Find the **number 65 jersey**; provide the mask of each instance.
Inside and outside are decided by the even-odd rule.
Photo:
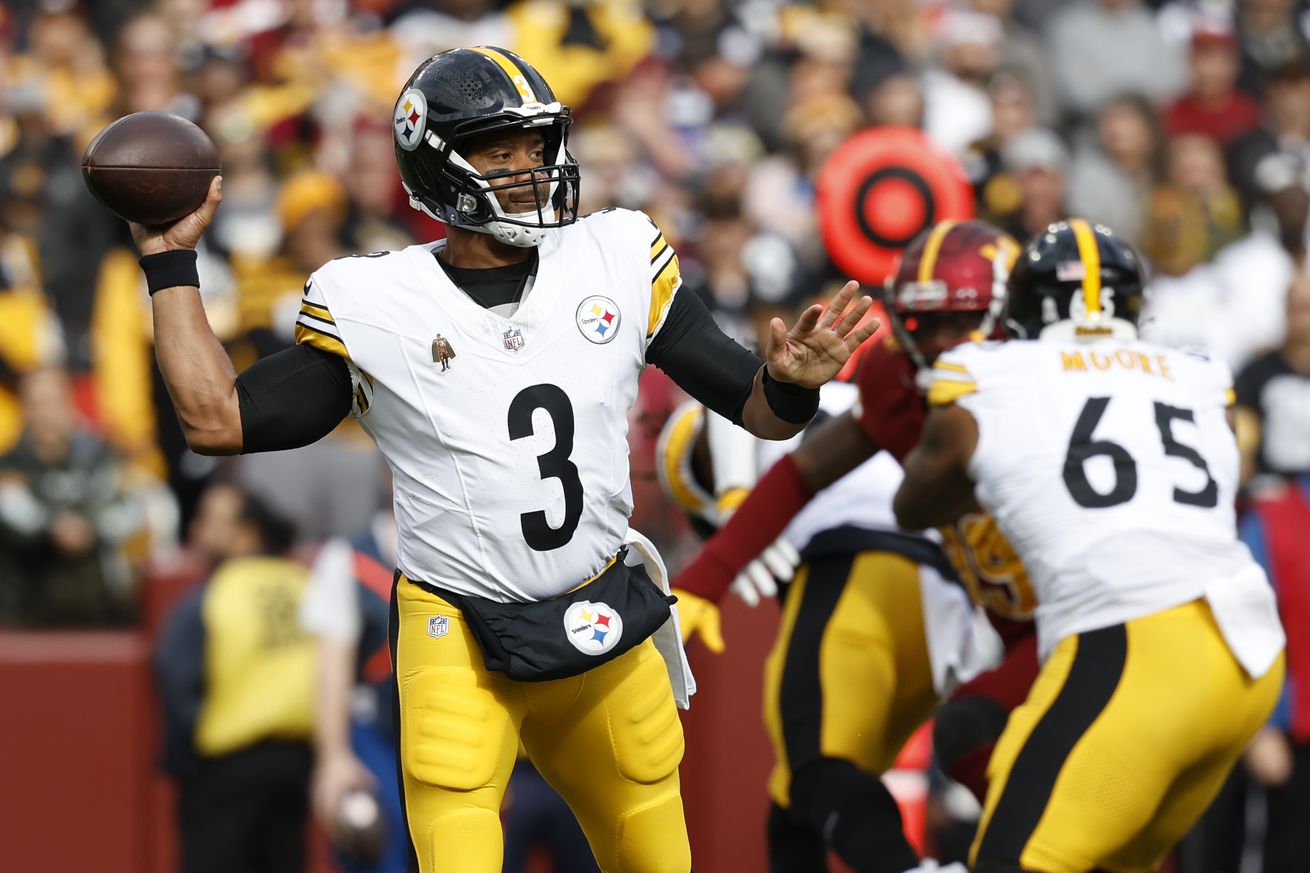
[[[443,243],[412,246],[401,251],[333,260],[310,276],[297,324],[297,339],[343,356],[350,362],[355,391],[353,412],[383,453],[392,471],[400,567],[409,576],[456,591],[505,602],[539,600],[565,593],[601,571],[626,540],[631,505],[626,418],[635,398],[648,344],[658,332],[680,282],[677,259],[657,229],[642,213],[610,209],[548,233],[538,249],[538,265],[531,290],[511,317],[481,307],[451,282],[434,255]]]
[[[1065,636],[1121,623],[1206,596],[1234,654],[1258,676],[1281,650],[1282,636],[1267,579],[1236,534],[1235,505],[1240,456],[1225,412],[1231,400],[1231,375],[1226,366],[1205,356],[1134,341],[1085,343],[1044,341],[968,344],[940,356],[927,399],[932,406],[956,402],[977,420],[979,438],[969,465],[979,502],[989,510],[1029,571],[1037,596],[1036,618],[1042,657]]]

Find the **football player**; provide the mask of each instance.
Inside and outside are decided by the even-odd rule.
[[[1036,595],[1041,672],[1026,701],[1013,712],[991,758],[988,795],[971,854],[975,872],[1152,871],[1201,814],[1278,700],[1284,672],[1284,637],[1268,582],[1235,531],[1238,449],[1231,427],[1231,375],[1224,365],[1201,354],[1166,349],[1135,338],[1145,285],[1139,256],[1107,229],[1073,219],[1050,227],[1030,241],[1011,278],[1006,317],[1023,341],[964,345],[939,357],[929,392],[930,413],[895,500],[897,520],[911,528],[950,523],[981,501],[1029,568]]]
[[[578,167],[566,149],[571,115],[531,64],[502,48],[480,47],[443,52],[425,61],[405,85],[392,116],[396,156],[411,205],[447,223],[447,239],[397,251],[333,260],[310,276],[298,321],[296,346],[261,361],[239,376],[204,321],[193,250],[221,199],[219,179],[201,209],[170,227],[133,227],[152,297],[158,362],[192,448],[209,455],[286,449],[315,441],[352,412],[374,439],[392,470],[399,564],[391,602],[391,647],[396,674],[400,784],[419,870],[490,873],[502,867],[501,798],[521,741],[535,764],[574,809],[603,871],[687,873],[691,860],[677,781],[683,740],[675,705],[690,689],[657,553],[627,525],[631,502],[625,425],[643,367],[655,363],[700,401],[762,438],[789,438],[815,414],[819,386],[832,378],[878,323],[857,326],[872,300],[852,301],[857,283],[848,283],[828,307],[810,307],[790,330],[775,318],[762,360],[723,335],[696,296],[682,292],[676,255],[660,231],[641,213],[613,209],[577,216]]]
[[[931,563],[914,554],[909,560],[851,561],[863,548],[852,538],[843,564],[836,562],[789,591],[780,645],[787,650],[780,672],[781,763],[791,778],[770,784],[776,806],[771,827],[778,841],[790,831],[820,833],[856,870],[899,873],[918,863],[896,828],[887,826],[897,810],[877,776],[894,758],[904,740],[938,703],[936,694],[898,699],[910,686],[906,678],[928,673],[923,630],[926,609],[943,602],[935,585],[923,581]],[[717,601],[746,566],[780,535],[794,517],[881,450],[901,460],[917,441],[926,409],[917,378],[942,351],[971,337],[998,335],[1005,282],[1020,245],[997,229],[980,222],[940,222],[907,246],[888,291],[894,334],[865,353],[859,372],[859,401],[854,408],[813,427],[800,445],[770,468],[732,516],[676,580],[684,632],[718,635]],[[935,743],[948,770],[982,797],[984,761],[1010,707],[1020,702],[1036,669],[1030,617],[1032,602],[1023,569],[985,515],[976,513],[943,533],[954,569],[976,601],[988,606],[1010,652],[1003,665],[960,688],[935,721]],[[789,694],[788,676],[808,661],[818,673],[808,694]],[[864,644],[853,651],[843,640],[851,626],[860,626]],[[930,635],[942,616],[927,614]],[[885,692],[870,697],[869,686]]]
[[[897,529],[890,502],[901,477],[899,463],[882,451],[818,495],[773,544],[734,581],[731,589],[752,606],[782,590],[782,622],[764,671],[764,722],[776,757],[768,785],[771,804],[767,830],[771,873],[811,873],[827,869],[828,841],[852,870],[916,871],[921,864],[906,837],[897,804],[888,791],[872,790],[860,798],[860,815],[846,815],[831,835],[788,810],[812,808],[822,794],[844,785],[835,766],[801,767],[799,781],[792,781],[792,761],[809,761],[818,743],[875,778],[890,769],[901,747],[957,682],[975,675],[999,644],[988,628],[975,629],[972,609],[963,589],[941,577],[953,574],[936,542]],[[669,499],[690,516],[697,531],[709,532],[723,523],[763,468],[806,436],[780,443],[759,443],[692,401],[676,410],[667,423],[657,449],[657,473]],[[853,384],[833,381],[822,387],[819,419],[848,413],[859,391]],[[716,650],[721,642],[716,634],[705,641]],[[742,458],[755,469],[741,470]]]

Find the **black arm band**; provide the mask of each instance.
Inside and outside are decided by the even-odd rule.
[[[723,333],[699,297],[691,289],[678,290],[660,331],[647,347],[646,359],[669,375],[682,389],[710,409],[738,425],[742,423],[743,410],[753,388],[755,375],[762,364],[762,360]]]
[[[238,376],[236,386],[238,394],[243,438],[242,454],[296,448],[313,443],[333,430],[350,413],[352,390],[350,374],[344,358],[306,345],[297,345],[261,359]]]
[[[180,286],[198,287],[197,252],[192,249],[177,249],[141,257],[139,263],[146,276],[149,294],[153,296],[156,292],[165,288]]]
[[[805,387],[797,384],[780,382],[773,379],[765,366],[763,377],[763,385],[764,393],[770,409],[779,419],[791,423],[807,423],[814,417],[819,408],[820,396],[819,389]]]

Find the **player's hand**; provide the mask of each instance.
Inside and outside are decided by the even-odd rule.
[[[138,249],[143,256],[171,250],[196,248],[203,233],[210,223],[222,198],[221,192],[222,176],[216,176],[212,181],[205,201],[197,210],[169,225],[148,226],[129,221],[129,226]]]
[[[685,591],[674,588],[671,593],[678,598],[676,605],[683,643],[689,642],[693,637],[698,635],[704,644],[711,652],[718,654],[724,651],[725,646],[721,631],[720,611],[715,603]]]
[[[787,582],[793,577],[802,557],[787,540],[779,539],[767,548],[736,577],[731,586],[732,591],[749,606],[755,607],[764,599],[776,597],[778,589],[778,582]]]
[[[311,791],[313,811],[316,819],[326,832],[331,835],[337,830],[339,813],[343,799],[350,792],[357,789],[376,791],[376,781],[372,774],[358,758],[348,751],[321,755],[314,770]]]
[[[859,286],[857,282],[849,281],[827,307],[816,304],[807,309],[789,331],[780,317],[772,319],[765,357],[770,376],[777,381],[795,383],[810,388],[817,388],[835,377],[858,347],[877,331],[881,322],[875,318],[859,326],[874,301],[865,295],[851,306],[851,302]]]

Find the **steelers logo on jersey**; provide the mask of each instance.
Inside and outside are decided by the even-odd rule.
[[[584,337],[589,341],[596,344],[604,344],[609,342],[617,335],[621,320],[621,313],[616,303],[608,297],[600,296],[592,296],[584,300],[579,306],[576,313],[576,320],[578,328]]]
[[[597,656],[612,650],[622,636],[623,623],[620,615],[606,603],[600,602],[594,603],[586,600],[572,603],[565,613],[563,621],[565,633],[570,643],[584,654]]]

